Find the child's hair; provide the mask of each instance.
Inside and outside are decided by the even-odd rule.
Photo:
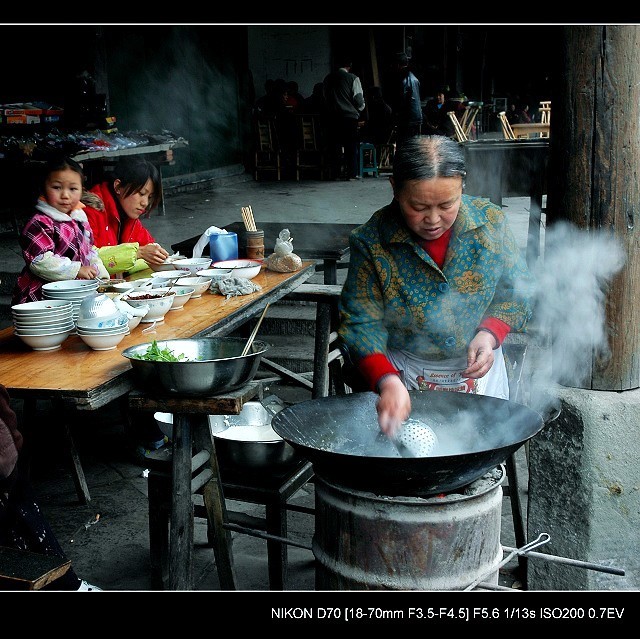
[[[153,196],[150,200],[148,210],[150,211],[158,206],[162,199],[162,184],[160,172],[157,166],[146,160],[141,158],[126,158],[119,162],[113,171],[111,185],[116,179],[120,180],[123,197],[127,197],[132,194],[140,191],[149,179],[152,182],[154,191]]]
[[[43,169],[40,182],[41,193],[45,192],[46,181],[51,173],[68,169],[76,172],[81,177],[81,185],[84,186],[85,178],[81,164],[72,159],[67,156],[62,155],[58,155],[50,158],[46,163]]]

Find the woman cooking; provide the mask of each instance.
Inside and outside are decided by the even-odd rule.
[[[93,233],[98,252],[109,273],[113,275],[128,274],[162,264],[170,254],[156,242],[153,237],[140,221],[140,217],[151,212],[162,200],[162,189],[159,168],[142,158],[123,159],[115,168],[112,179],[96,185],[81,199],[86,205],[85,210]]]
[[[353,232],[350,238],[350,266],[341,297],[341,324],[338,331],[355,365],[370,389],[378,393],[377,411],[380,429],[391,437],[411,414],[410,390],[429,389],[476,393],[509,399],[507,372],[500,345],[511,330],[522,332],[530,318],[533,281],[503,211],[488,200],[462,193],[466,174],[463,149],[456,141],[444,136],[414,136],[397,148],[391,177],[394,199]]]

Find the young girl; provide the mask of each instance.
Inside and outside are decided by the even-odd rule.
[[[84,175],[80,164],[68,158],[57,158],[47,163],[41,186],[41,194],[36,205],[37,213],[24,225],[19,241],[26,264],[19,276],[13,295],[12,304],[42,300],[42,287],[46,282],[79,279],[109,278],[109,274],[103,264],[94,245],[92,232],[80,198],[83,192]]]

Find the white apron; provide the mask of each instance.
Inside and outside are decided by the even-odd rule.
[[[466,357],[435,361],[421,359],[409,352],[401,350],[389,349],[387,355],[392,364],[402,373],[403,381],[408,390],[425,390],[425,389],[472,393],[509,400],[509,388],[507,372],[502,347],[493,350],[494,356],[494,362],[491,368],[485,376],[479,379],[470,379],[462,376],[462,371],[466,369],[467,364]]]

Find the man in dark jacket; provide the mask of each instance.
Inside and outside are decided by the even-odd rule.
[[[404,53],[398,53],[396,59],[395,72],[391,89],[389,93],[389,101],[393,111],[396,128],[396,138],[398,142],[409,137],[420,134],[422,121],[422,111],[420,95],[420,83],[416,76],[410,70],[408,64],[408,56]]]
[[[332,179],[340,178],[344,151],[344,159],[346,175],[346,179],[357,179],[359,175],[358,142],[358,120],[365,106],[365,102],[361,82],[358,76],[351,73],[352,63],[350,59],[343,59],[338,68],[324,78],[325,95],[327,104],[327,120],[329,144],[332,150]]]

